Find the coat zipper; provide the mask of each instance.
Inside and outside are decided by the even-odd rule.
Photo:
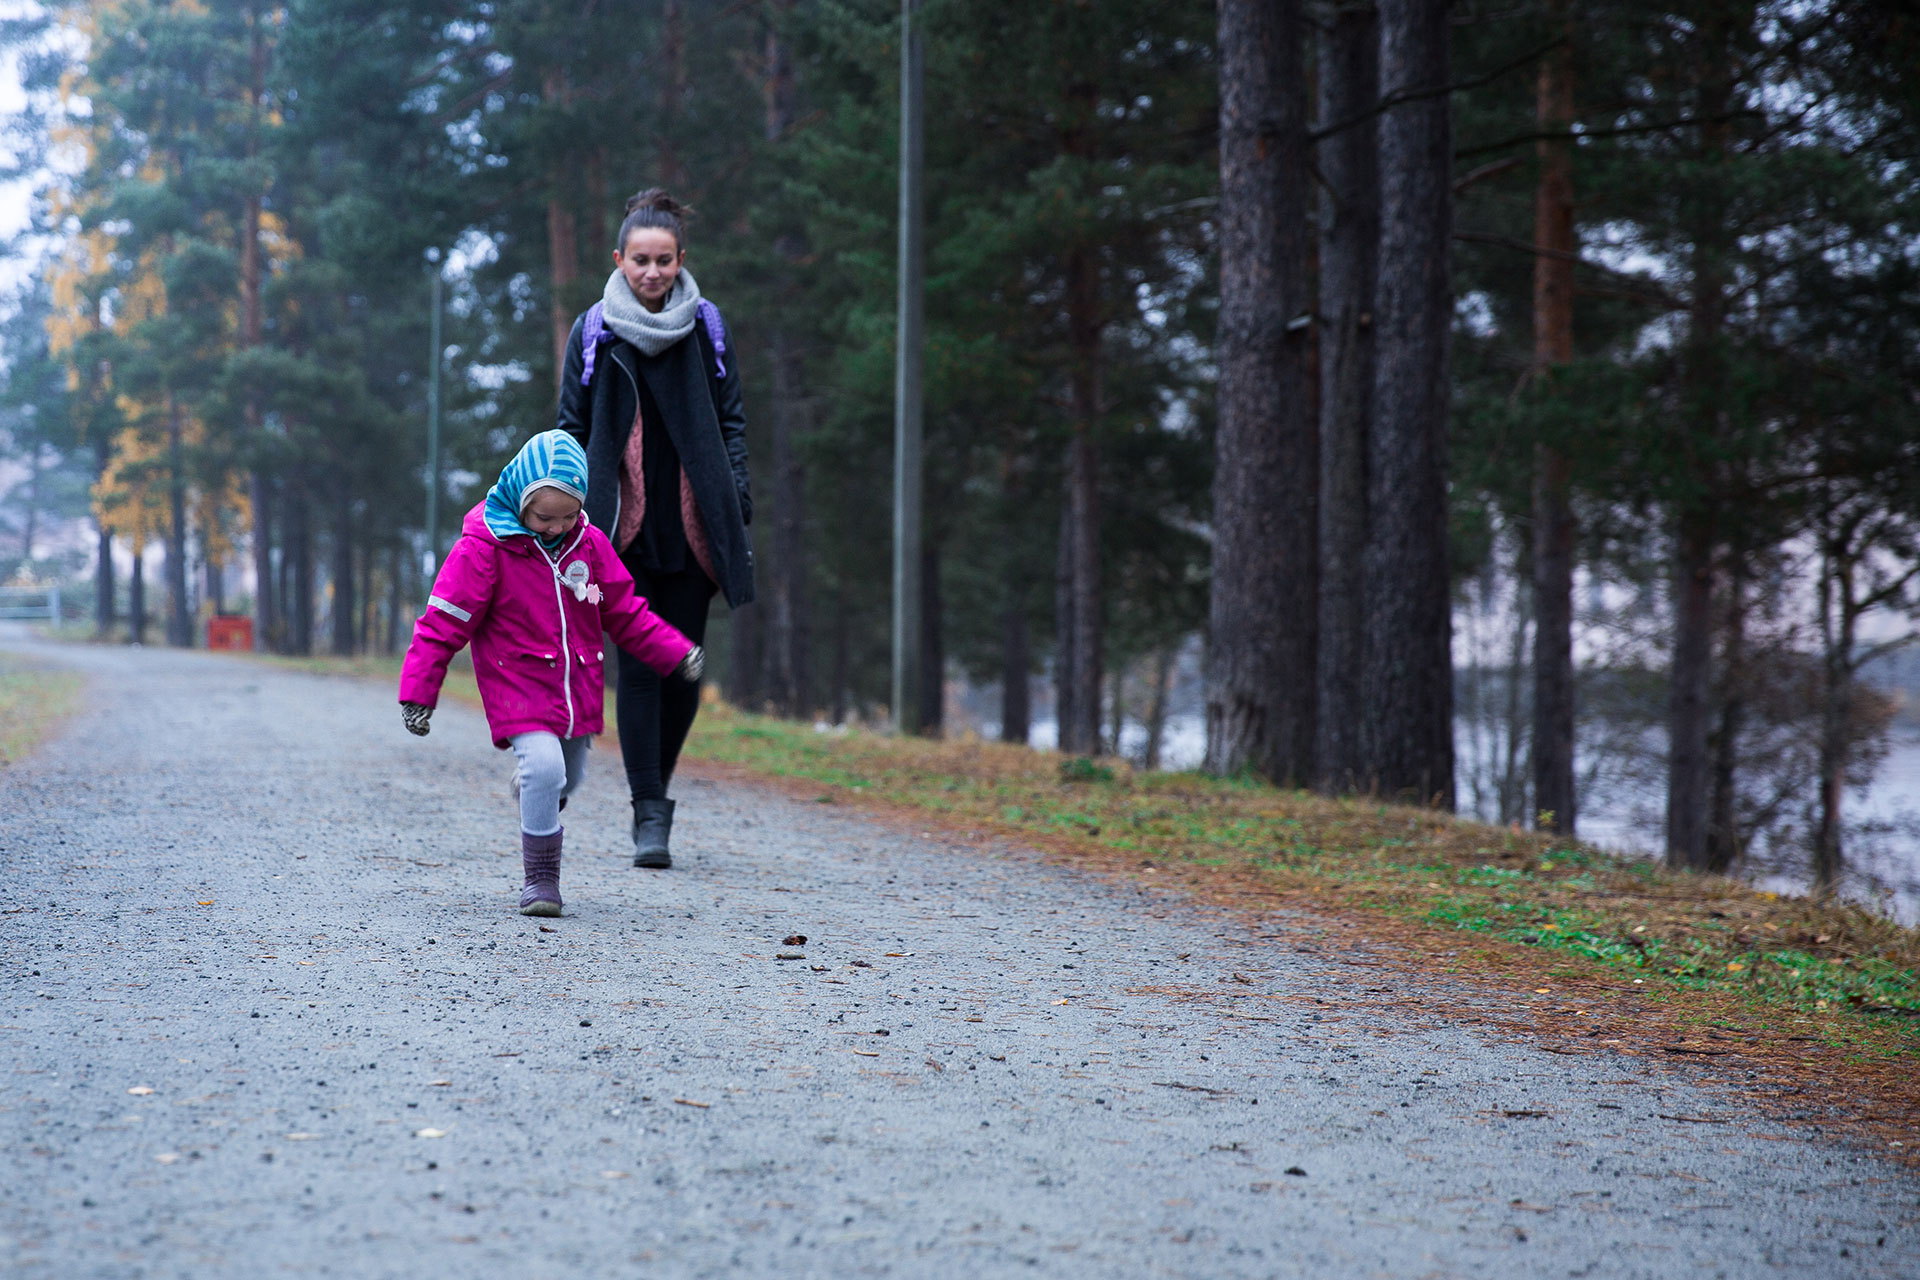
[[[571,657],[559,562],[578,546],[584,535],[583,529],[570,544],[548,562],[553,579],[560,622],[560,645],[562,662],[563,692],[568,713],[568,727],[566,737],[574,737],[575,710],[571,694]]]

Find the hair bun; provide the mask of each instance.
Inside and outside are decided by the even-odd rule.
[[[654,211],[676,217],[683,217],[691,213],[691,209],[675,200],[665,188],[653,187],[637,193],[627,200],[624,212],[629,214],[642,209]]]

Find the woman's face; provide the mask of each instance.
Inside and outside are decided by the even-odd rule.
[[[661,228],[639,227],[629,233],[623,251],[615,250],[614,260],[633,293],[649,311],[659,312],[682,267],[685,254],[672,232]]]
[[[544,488],[536,491],[523,510],[520,520],[524,526],[544,539],[551,539],[565,534],[574,528],[580,516],[581,504],[574,498],[556,489]]]

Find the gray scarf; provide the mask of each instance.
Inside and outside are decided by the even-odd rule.
[[[676,278],[659,313],[645,309],[617,268],[609,277],[603,291],[603,315],[605,323],[614,333],[632,344],[647,356],[654,356],[690,334],[696,324],[696,313],[701,294],[692,274],[683,268]]]

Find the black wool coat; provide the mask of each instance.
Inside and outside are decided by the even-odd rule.
[[[691,334],[651,357],[617,336],[606,342],[597,355],[590,385],[582,388],[584,315],[575,319],[566,349],[558,407],[557,427],[573,436],[587,453],[589,489],[584,509],[590,522],[610,534],[618,527],[620,467],[638,409],[640,379],[644,379],[682,463],[705,527],[720,590],[731,607],[743,606],[754,599],[754,562],[747,529],[752,509],[738,354],[729,340],[724,376],[717,372],[715,354],[706,326],[697,322]]]

